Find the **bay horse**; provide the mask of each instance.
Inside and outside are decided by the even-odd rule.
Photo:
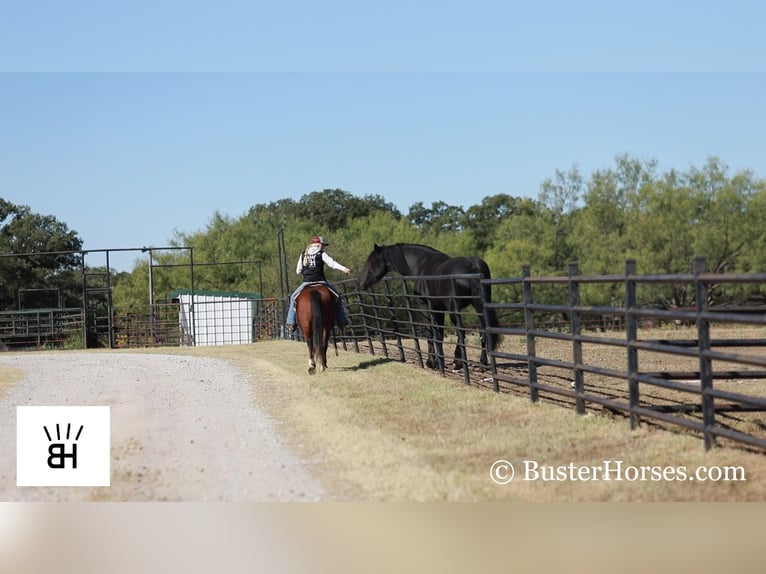
[[[332,330],[335,323],[337,297],[324,283],[313,283],[303,288],[296,299],[296,318],[308,346],[309,358],[309,367],[308,372],[311,376],[316,373],[317,363],[321,373],[327,369],[327,351]]]
[[[414,292],[429,309],[432,320],[431,336],[428,341],[429,357],[427,364],[430,368],[443,369],[444,362],[443,345],[445,313],[449,313],[453,324],[458,327],[458,312],[469,305],[473,306],[479,317],[481,328],[481,364],[486,367],[488,353],[494,350],[498,342],[497,334],[486,332],[486,326],[495,327],[499,325],[494,309],[485,310],[489,325],[485,319],[483,301],[491,301],[491,285],[482,285],[480,279],[464,278],[447,278],[443,276],[452,275],[480,274],[482,279],[489,279],[491,275],[487,263],[477,256],[461,257],[452,257],[425,245],[404,243],[398,243],[390,246],[380,246],[376,244],[368,257],[360,278],[360,288],[366,289],[381,280],[386,273],[393,271],[405,276],[419,276],[414,285]],[[467,357],[460,336],[456,345],[453,368],[458,368]],[[441,276],[435,279],[427,279],[428,276]]]

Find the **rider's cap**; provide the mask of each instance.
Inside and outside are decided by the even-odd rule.
[[[328,246],[330,244],[326,242],[322,236],[313,236],[311,239],[311,243],[314,244],[320,244],[324,246]]]

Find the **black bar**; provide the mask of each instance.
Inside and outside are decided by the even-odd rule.
[[[533,312],[530,308],[533,302],[533,296],[531,284],[528,280],[531,274],[530,266],[524,266],[522,269],[522,276],[524,280],[522,284],[526,338],[530,398],[531,402],[537,402],[539,398],[538,387],[537,365],[534,361],[536,354],[535,339],[532,333],[534,330],[534,319]]]
[[[638,350],[633,344],[638,340],[638,321],[632,311],[636,306],[637,297],[636,292],[636,283],[633,277],[636,272],[636,260],[627,260],[625,266],[625,280],[626,306],[627,310],[626,321],[627,362],[630,416],[630,427],[634,430],[640,426],[640,417],[636,410],[640,405],[640,397],[638,375],[639,362],[638,357]]]
[[[573,310],[580,305],[579,283],[574,279],[579,272],[577,263],[569,263],[568,272],[569,279],[570,319],[570,324],[572,336],[572,342],[573,362],[574,366],[573,373],[573,377],[575,393],[575,409],[578,414],[585,414],[586,409],[583,397],[584,385],[584,379],[581,367],[583,363],[582,344],[578,337],[581,333],[580,314]]]
[[[715,438],[711,431],[715,425],[715,417],[714,400],[710,393],[713,388],[712,365],[711,359],[705,356],[705,352],[710,350],[710,341],[709,322],[702,316],[707,310],[708,303],[707,298],[707,283],[700,277],[706,270],[706,263],[704,257],[696,257],[694,261],[696,309],[697,313],[697,326],[699,346],[699,351],[701,400],[703,417],[705,450],[709,450],[715,445]]]

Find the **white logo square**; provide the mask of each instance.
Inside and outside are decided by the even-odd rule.
[[[17,486],[110,486],[110,406],[17,406]]]

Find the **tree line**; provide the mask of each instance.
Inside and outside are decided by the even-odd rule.
[[[721,159],[710,157],[703,166],[660,171],[656,159],[643,160],[626,154],[615,157],[613,166],[584,175],[576,165],[543,180],[537,198],[500,194],[486,196],[478,203],[467,207],[436,201],[429,206],[415,201],[405,214],[380,195],[358,196],[337,188],[307,193],[297,200],[287,199],[252,206],[241,218],[214,212],[205,228],[190,233],[176,232],[169,244],[194,248],[194,262],[260,261],[260,265],[223,265],[195,267],[195,289],[261,291],[268,297],[280,297],[279,233],[283,233],[290,288],[300,280],[294,273],[295,260],[313,234],[327,236],[332,256],[353,269],[357,277],[374,244],[423,243],[452,255],[480,255],[488,262],[494,277],[519,277],[523,265],[531,265],[532,275],[565,275],[570,262],[577,261],[582,274],[623,274],[626,258],[636,259],[639,273],[668,274],[691,272],[694,256],[704,255],[712,272],[752,272],[766,270],[766,182],[746,169],[733,174]],[[114,305],[147,304],[148,262],[138,262],[131,272],[118,274],[114,281]],[[678,284],[644,291],[642,303],[669,306],[692,305],[694,295]],[[189,287],[188,271],[179,266],[154,269],[153,282],[157,295]],[[761,300],[764,286],[751,285],[716,294],[717,302]],[[623,295],[606,287],[587,290],[588,305],[612,304]],[[184,263],[188,255],[180,251],[155,254],[157,265]],[[1,242],[7,237],[5,220],[0,221]],[[0,243],[4,252],[13,245]]]

